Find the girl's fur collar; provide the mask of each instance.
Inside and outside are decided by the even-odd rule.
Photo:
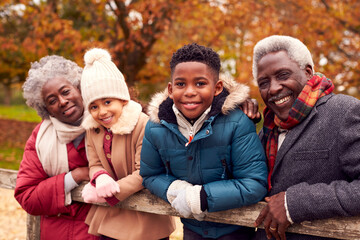
[[[130,100],[123,108],[122,113],[117,123],[116,123],[109,129],[115,134],[121,134],[119,135],[127,134],[131,133],[135,127],[138,121],[140,115],[142,111],[142,108],[140,104]],[[94,128],[98,128],[102,126],[99,123],[95,121],[91,114],[88,113],[84,120],[82,124],[83,127],[87,130]]]
[[[226,98],[223,102],[222,106],[220,106],[220,111],[225,115],[229,114],[233,110],[241,104],[248,98],[249,94],[249,87],[243,84],[238,83],[233,80],[228,79],[223,81],[224,91],[220,94]],[[169,105],[169,103],[172,107],[172,100],[167,98],[169,97],[167,88],[163,91],[155,94],[152,98],[148,106],[147,111],[151,121],[159,124],[162,117],[159,117],[159,110],[161,104],[161,108],[165,107],[164,105]],[[228,95],[224,94],[224,92],[228,92]],[[213,112],[214,108],[210,111]],[[167,110],[169,106],[166,106]],[[172,113],[172,109],[170,107],[171,111]]]

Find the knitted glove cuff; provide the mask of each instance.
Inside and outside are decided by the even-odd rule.
[[[207,196],[206,192],[203,186],[202,187],[200,193],[201,209],[204,213],[205,210],[206,212],[208,208]]]
[[[115,206],[118,202],[121,202],[114,196],[110,197],[105,198],[106,202],[111,206]]]
[[[167,192],[167,199],[171,205],[176,196],[168,194],[176,190],[184,189],[189,186],[194,186],[186,181],[182,180],[174,180],[169,186]]]
[[[202,188],[202,186],[200,185],[194,185],[194,186],[186,188],[186,201],[191,210],[192,213],[195,214],[200,214],[202,213],[201,208],[201,201],[200,192]]]
[[[93,177],[90,182],[91,182],[92,186],[96,187],[96,178],[101,175],[104,174],[106,174],[110,176],[108,172],[104,170],[101,170],[97,172],[93,175]]]

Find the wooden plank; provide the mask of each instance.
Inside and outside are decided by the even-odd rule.
[[[360,239],[360,215],[359,217],[337,218],[328,219],[313,221],[306,221],[299,224],[295,224],[288,228],[288,232],[304,234],[317,236],[337,238],[340,239]],[[167,202],[151,194],[148,190],[144,189],[117,204],[116,207],[127,209],[165,215],[180,216]],[[256,204],[236,209],[211,213],[206,216],[205,220],[208,221],[232,224],[250,227],[254,227],[254,223],[261,210],[266,204],[265,202],[260,202]],[[72,191],[72,196],[73,200],[82,202],[81,191],[84,185],[84,184]],[[104,203],[99,205],[109,206],[105,203]]]
[[[3,188],[9,189],[13,189],[15,188],[17,173],[18,171],[13,170],[5,169],[0,168],[0,187]]]
[[[27,228],[26,239],[29,240],[40,240],[40,216],[35,216],[28,214],[27,217]]]
[[[295,224],[288,228],[289,232],[342,239],[355,239],[360,240],[360,216],[355,217],[343,217],[328,219],[313,221],[306,221],[299,224]],[[126,199],[115,206],[118,207],[133,210],[165,215],[180,216],[168,203],[157,197],[151,194],[148,190],[144,189]],[[263,207],[267,203],[261,202],[257,203],[257,204],[241,208],[218,212],[210,213],[206,216],[205,220],[209,221],[233,224],[244,226],[252,227],[255,220]],[[17,171],[8,170],[4,169],[0,169],[0,187],[14,189]],[[72,191],[72,197],[74,201],[84,202],[81,196],[81,191],[85,183],[84,183]],[[108,206],[106,203],[98,205]],[[34,224],[29,226],[30,228],[34,228]],[[29,221],[35,221],[31,217]],[[38,238],[29,238],[33,240]]]

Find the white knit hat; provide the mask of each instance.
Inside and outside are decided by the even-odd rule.
[[[105,98],[115,98],[125,100],[130,100],[129,92],[123,75],[116,66],[111,60],[111,56],[107,50],[98,48],[93,48],[85,53],[84,57],[85,65],[84,69],[82,73],[81,82],[81,92],[85,107],[88,110],[90,103],[98,99]]]

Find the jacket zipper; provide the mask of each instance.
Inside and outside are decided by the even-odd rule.
[[[187,143],[185,144],[185,148],[186,147],[190,144],[193,139],[193,127],[191,127],[189,133],[189,139]]]
[[[170,162],[167,160],[166,161],[166,166],[165,164],[166,171],[166,175],[168,178],[169,174],[171,174]]]
[[[222,159],[221,161],[223,169],[223,172],[221,176],[221,179],[225,179],[226,174],[228,177],[228,179],[232,179],[233,178],[232,174],[229,170],[226,162],[226,159]]]
[[[225,178],[226,170],[226,163],[225,159],[222,159],[221,161],[223,168],[223,172],[221,176],[221,179],[224,179]]]

